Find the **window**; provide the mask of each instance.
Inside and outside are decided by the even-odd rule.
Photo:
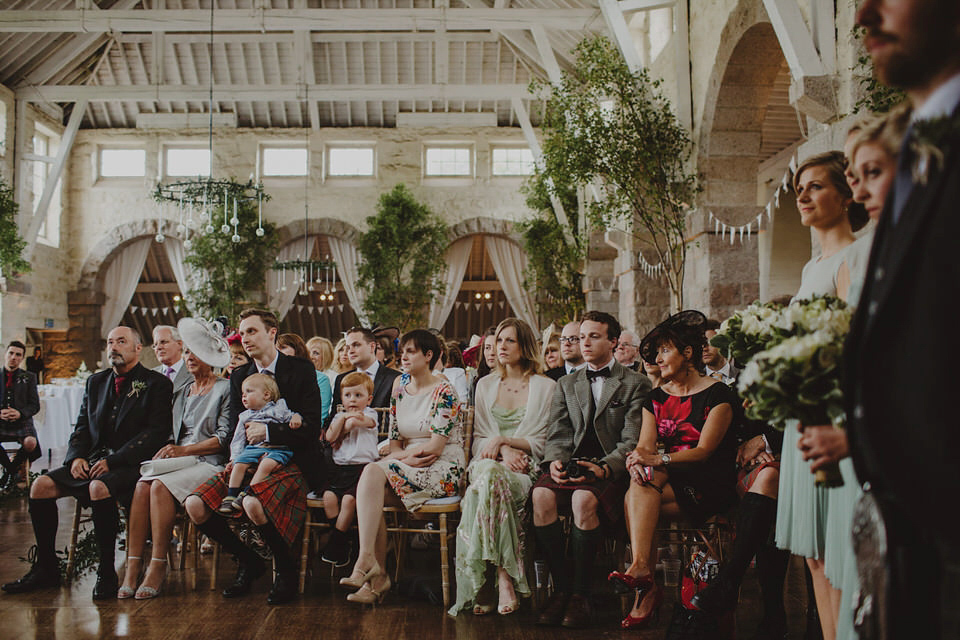
[[[493,147],[492,152],[492,174],[495,176],[525,176],[532,175],[534,168],[534,161],[532,151],[528,148]]]
[[[210,150],[203,148],[172,148],[166,148],[165,169],[166,176],[183,177],[210,176]]]
[[[308,150],[304,147],[269,147],[263,146],[261,150],[261,175],[267,177],[304,176],[308,175]]]
[[[108,178],[113,177],[141,177],[145,176],[146,151],[142,149],[100,149],[100,158],[99,176]]]
[[[59,247],[61,205],[60,200],[60,186],[59,181],[54,189],[44,218],[39,229],[37,239],[39,243],[55,247]],[[52,162],[37,160],[33,162],[30,190],[33,210],[36,214],[49,177]],[[59,143],[59,138],[51,131],[39,124],[35,124],[34,133],[32,141],[33,154],[49,158],[55,154]]]
[[[374,148],[368,147],[328,146],[327,175],[333,177],[373,177],[375,173],[375,163]]]
[[[425,176],[472,176],[472,150],[468,147],[461,147],[445,146],[443,147],[427,147],[425,155]]]

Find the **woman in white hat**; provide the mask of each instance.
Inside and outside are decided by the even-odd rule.
[[[136,487],[129,515],[129,544],[125,577],[116,597],[123,598],[149,599],[158,595],[167,571],[166,560],[177,508],[194,488],[212,475],[222,470],[226,460],[234,426],[228,419],[230,383],[214,374],[213,367],[224,367],[230,362],[230,352],[219,323],[184,317],[177,325],[185,346],[186,367],[194,381],[175,393],[173,399],[173,440],[159,450],[152,460],[141,464],[141,477]],[[151,554],[142,583],[136,588],[143,563],[143,553],[148,532],[152,540]]]

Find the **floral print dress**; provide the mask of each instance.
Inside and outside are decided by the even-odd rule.
[[[406,509],[416,512],[427,500],[457,495],[464,475],[465,457],[463,446],[463,429],[458,396],[449,383],[443,381],[431,390],[415,394],[409,393],[406,383],[396,387],[391,398],[390,413],[389,439],[403,442],[404,449],[426,444],[434,434],[447,437],[448,441],[438,459],[428,467],[413,467],[401,461],[386,459],[374,462],[383,469],[393,490],[402,501]]]
[[[674,491],[679,506],[684,515],[696,524],[713,515],[726,511],[736,501],[736,445],[734,429],[729,427],[719,446],[708,459],[699,463],[671,465],[668,470],[670,484]],[[659,443],[667,454],[696,447],[710,411],[722,404],[729,404],[732,410],[738,401],[734,392],[725,384],[717,382],[701,392],[688,396],[671,396],[661,388],[654,389],[643,406],[655,416]]]

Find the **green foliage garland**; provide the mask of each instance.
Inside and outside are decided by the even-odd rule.
[[[888,86],[877,79],[871,57],[860,44],[866,31],[861,25],[854,25],[853,36],[857,42],[860,50],[856,64],[852,70],[864,95],[854,105],[853,113],[859,113],[864,110],[873,113],[886,113],[906,99],[906,95],[902,90]]]
[[[22,252],[26,246],[26,241],[20,236],[17,220],[17,215],[19,207],[15,200],[13,191],[6,183],[4,179],[0,176],[0,269],[4,275],[13,276],[30,272],[32,267],[22,256]]]
[[[618,223],[642,231],[634,236],[653,249],[664,266],[664,275],[679,308],[683,307],[682,295],[686,250],[686,213],[697,193],[696,175],[685,170],[693,149],[689,133],[678,121],[668,101],[659,91],[660,81],[651,80],[646,70],[631,72],[616,47],[605,37],[592,37],[581,42],[575,50],[576,61],[573,71],[564,73],[560,86],[553,86],[543,119],[544,178],[550,178],[547,186],[559,196],[558,185],[593,185],[602,196],[587,204],[587,214],[592,225],[608,227]],[[535,92],[542,83],[534,83]]]
[[[445,286],[439,277],[445,267],[444,254],[448,244],[448,228],[444,221],[430,211],[426,205],[417,201],[405,185],[401,183],[380,197],[376,214],[366,218],[367,230],[359,239],[358,249],[362,256],[358,284],[366,296],[364,308],[371,320],[387,325],[396,325],[404,331],[425,325],[428,306],[435,297],[443,294]]]
[[[224,215],[223,194],[221,190],[213,207],[213,230],[208,233],[202,227],[190,236],[193,245],[186,252],[185,263],[198,274],[198,279],[184,298],[190,312],[209,318],[224,316],[232,320],[248,303],[252,292],[263,292],[267,272],[278,249],[279,239],[275,224],[263,221],[264,236],[256,236],[257,222],[257,201],[242,199],[253,187],[253,183],[235,183],[228,191],[230,202],[239,197],[237,210],[239,243],[232,242],[233,228],[226,234],[220,228]],[[226,213],[229,219],[233,214],[232,208]],[[265,193],[262,199],[269,200]]]

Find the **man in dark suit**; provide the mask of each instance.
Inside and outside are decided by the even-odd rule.
[[[320,410],[322,403],[314,367],[309,361],[285,355],[277,350],[275,340],[278,328],[277,319],[270,311],[249,308],[241,313],[238,331],[243,347],[252,361],[235,369],[230,376],[231,388],[230,421],[235,424],[244,408],[242,402],[242,383],[250,374],[263,373],[274,377],[282,397],[291,411],[301,414],[303,424],[296,430],[287,424],[250,422],[236,427],[245,429],[248,443],[256,444],[264,441],[286,446],[293,450],[293,461],[312,490],[319,491],[326,480],[318,445],[323,420]],[[239,564],[235,581],[223,591],[224,597],[233,598],[248,593],[254,580],[265,572],[265,566],[258,556],[239,539],[228,526],[224,518],[214,513],[213,507],[198,496],[192,495],[185,500],[185,507],[189,516],[208,537],[219,542],[224,549],[237,557]],[[295,599],[297,591],[296,560],[279,527],[296,526],[291,522],[270,521],[258,497],[250,495],[243,499],[243,509],[273,553],[277,574],[268,598],[268,604],[279,604]],[[226,493],[226,484],[221,477],[216,490],[210,489],[211,495],[220,492],[217,504]]]
[[[615,524],[622,514],[623,501],[628,482],[625,462],[627,454],[635,448],[642,421],[642,405],[652,387],[649,379],[616,363],[613,353],[621,331],[617,320],[605,312],[589,311],[581,318],[579,346],[588,366],[558,380],[553,396],[541,475],[532,492],[535,532],[539,548],[546,556],[556,590],[539,615],[538,624],[580,627],[590,624],[593,618],[589,597],[593,565],[600,539],[601,511],[607,524]],[[558,509],[569,507],[573,515],[570,544],[572,560],[572,577],[568,570]],[[579,470],[570,469],[568,462],[577,459]]]
[[[384,408],[389,407],[392,389],[395,378],[401,374],[397,371],[389,368],[378,361],[376,356],[378,340],[374,333],[369,329],[358,327],[349,329],[346,335],[346,346],[348,358],[355,369],[339,375],[334,384],[332,409],[329,414],[326,427],[331,422],[336,412],[336,407],[342,403],[341,394],[341,381],[345,375],[354,371],[364,372],[374,380],[374,389],[373,396],[370,406],[374,408]]]
[[[168,379],[138,364],[142,346],[140,336],[129,327],[117,327],[108,334],[107,345],[112,368],[94,374],[88,379],[75,430],[71,436],[63,466],[39,477],[31,486],[29,508],[37,545],[37,557],[32,569],[22,578],[1,588],[9,593],[23,593],[59,585],[60,579],[55,543],[58,521],[57,498],[71,494],[91,506],[100,562],[93,599],[111,599],[116,597],[118,582],[114,561],[118,519],[117,502],[128,503],[139,476],[140,462],[151,458],[172,435],[172,385]]]
[[[639,358],[639,349],[640,339],[634,332],[625,330],[622,333],[615,352],[615,357],[620,364],[633,371],[637,372],[641,370],[641,362]]]
[[[12,341],[6,350],[3,374],[0,378],[0,441],[16,441],[22,445],[11,461],[7,455],[6,451],[0,448],[0,462],[6,471],[0,482],[0,491],[15,485],[21,462],[25,460],[33,461],[39,458],[41,454],[32,417],[41,409],[37,389],[37,379],[33,373],[20,370],[19,367],[25,353],[25,345],[18,341]]]
[[[880,505],[888,538],[886,565],[890,570],[886,612],[888,637],[960,638],[960,556],[954,500],[960,493],[960,433],[956,405],[956,375],[948,346],[956,332],[960,265],[955,256],[960,227],[960,4],[955,0],[863,0],[856,19],[866,30],[865,42],[881,81],[906,90],[914,107],[893,186],[877,228],[860,302],[847,340],[845,382],[850,447],[858,477]],[[878,585],[863,584],[868,593]]]
[[[43,384],[43,373],[45,370],[45,364],[42,355],[42,348],[38,345],[34,350],[33,356],[27,357],[26,360],[26,369],[35,375],[39,384]]]
[[[544,374],[554,380],[558,380],[562,377],[582,368],[585,366],[579,343],[580,321],[573,321],[565,325],[562,330],[560,340],[560,352],[564,362],[561,366],[549,369]]]

